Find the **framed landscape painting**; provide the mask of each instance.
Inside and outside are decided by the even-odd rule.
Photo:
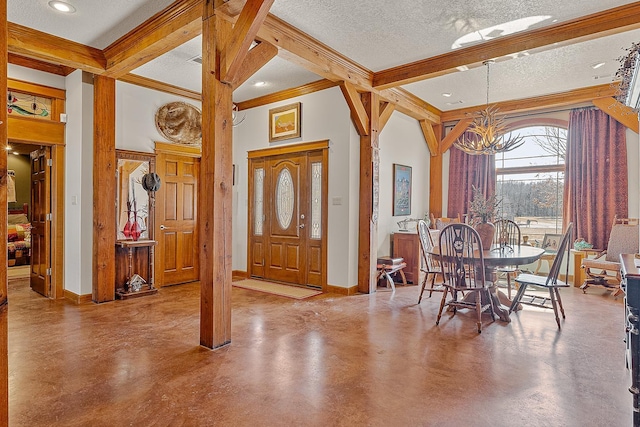
[[[301,102],[288,105],[272,109],[269,110],[269,142],[273,142],[287,139],[296,138],[301,136]]]
[[[397,164],[393,164],[393,177],[394,181],[393,194],[393,216],[411,215],[411,189],[412,185],[411,176],[411,167]]]

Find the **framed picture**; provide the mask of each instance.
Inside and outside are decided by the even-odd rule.
[[[543,240],[542,247],[545,251],[550,252],[558,252],[558,247],[562,238],[562,234],[545,234]]]
[[[411,215],[411,188],[412,186],[411,167],[397,164],[393,164],[393,216]]]
[[[301,103],[296,103],[269,110],[269,142],[273,142],[287,139],[296,138],[301,136]]]

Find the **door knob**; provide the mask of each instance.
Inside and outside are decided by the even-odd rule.
[[[166,228],[169,228],[164,225],[160,225],[160,229],[163,230],[168,229]]]
[[[301,229],[303,229],[305,226],[305,224],[300,224],[299,227]]]

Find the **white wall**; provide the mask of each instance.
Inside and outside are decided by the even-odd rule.
[[[92,294],[93,240],[93,88],[90,75],[77,70],[66,77],[66,90],[67,102],[66,106],[67,120],[65,131],[66,152],[65,168],[65,265],[64,288],[78,295]]]
[[[390,248],[390,234],[399,231],[397,222],[406,218],[423,218],[428,214],[429,194],[430,154],[418,121],[395,111],[379,136],[380,158],[380,191],[377,256],[391,255]],[[411,214],[406,216],[393,216],[393,163],[412,167],[412,187]],[[416,222],[408,224],[415,229]]]
[[[139,86],[117,81],[116,86],[116,148],[144,152],[153,153],[155,148],[155,141],[169,142],[157,130],[155,124],[155,114],[160,107],[170,102],[182,101],[201,108],[201,102],[145,88]]]
[[[52,87],[65,90],[65,77],[36,70],[8,63],[7,68],[8,78]]]

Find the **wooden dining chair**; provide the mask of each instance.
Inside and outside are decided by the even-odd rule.
[[[546,308],[553,308],[556,320],[559,330],[561,327],[558,310],[560,311],[564,320],[565,314],[560,295],[559,288],[570,286],[558,278],[562,262],[566,253],[568,259],[570,249],[569,242],[571,238],[573,224],[570,223],[558,247],[558,251],[551,266],[549,273],[547,277],[539,276],[531,274],[521,274],[516,277],[515,282],[519,284],[519,288],[513,300],[509,309],[509,314],[520,304],[525,304],[537,307]],[[533,294],[524,294],[528,286],[547,288],[549,292],[549,297]],[[568,278],[568,273],[569,263],[567,260],[566,267],[565,278]]]
[[[494,222],[495,231],[494,238],[494,244],[499,246],[500,250],[514,250],[515,248],[520,246],[521,238],[521,232],[519,226],[514,221],[507,219],[501,219]],[[518,266],[503,266],[495,268],[498,274],[502,273],[506,275],[507,287],[507,295],[510,300],[511,298],[511,277],[516,275],[518,271]]]
[[[482,330],[482,323],[481,316],[484,311],[489,311],[494,321],[495,315],[492,298],[489,292],[492,283],[485,280],[485,267],[481,241],[479,235],[470,225],[456,223],[447,226],[442,231],[439,238],[440,264],[443,273],[445,290],[443,294],[436,322],[438,326],[445,307],[450,307],[455,315],[458,308],[464,308],[475,309],[477,316],[477,330],[480,334]],[[447,300],[448,293],[452,297]]]
[[[442,271],[437,260],[433,259],[431,252],[433,251],[434,245],[428,225],[424,220],[419,220],[417,224],[417,230],[419,238],[421,253],[421,264],[420,269],[424,276],[421,285],[421,289],[418,302],[419,305],[425,290],[429,290],[429,297],[431,297],[434,291],[440,292],[444,292],[444,286],[440,282],[436,284],[436,279],[439,274],[442,278]]]

